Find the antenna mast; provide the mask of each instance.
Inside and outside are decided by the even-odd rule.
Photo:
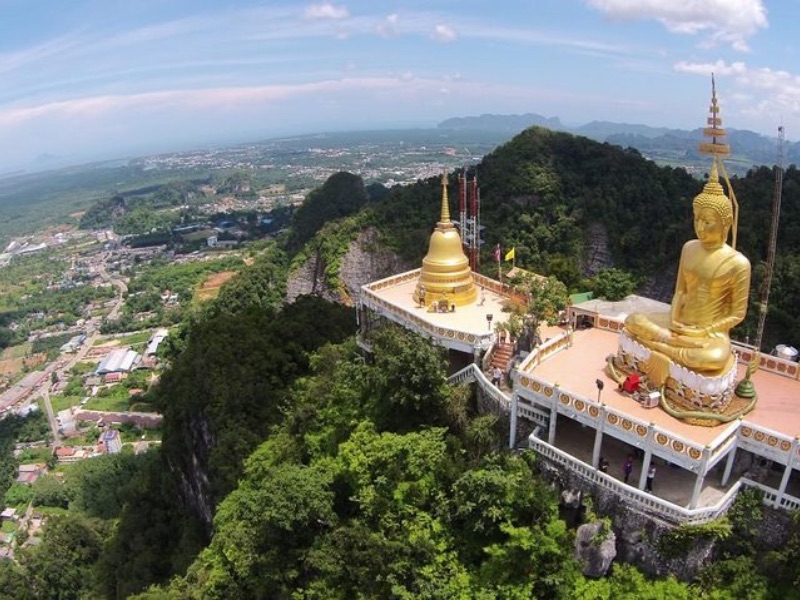
[[[477,174],[470,181],[465,167],[463,173],[459,175],[460,205],[460,231],[465,254],[468,258],[471,270],[478,271],[479,261],[480,232],[482,228],[480,224],[480,204],[479,189],[477,183]]]
[[[778,128],[777,145],[777,160],[775,174],[775,181],[769,237],[765,270],[760,292],[759,313],[755,341],[754,345],[757,352],[760,352],[767,313],[776,252],[779,220],[781,208],[783,175],[783,164],[784,128],[781,124]]]

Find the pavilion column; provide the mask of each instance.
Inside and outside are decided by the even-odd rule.
[[[648,432],[645,441],[645,454],[642,463],[638,487],[639,490],[645,490],[647,476],[652,458],[652,443],[654,427],[652,423],[648,425]]]
[[[800,439],[795,438],[792,443],[791,452],[785,468],[776,499],[776,507],[779,506],[782,501],[796,460],[798,449],[800,445]]]
[[[696,508],[707,471],[710,454],[710,450],[707,445],[703,450],[701,461],[699,464],[695,482],[689,507],[691,509]]]
[[[551,445],[555,445],[556,427],[558,412],[558,403],[557,394],[554,394],[551,400],[549,429],[548,434],[548,443]]]
[[[518,411],[519,399],[516,393],[512,392],[511,399],[511,407],[509,441],[509,449],[513,450],[516,445],[516,440],[518,416]]]
[[[598,468],[602,443],[604,429],[604,425],[606,420],[606,413],[605,404],[601,403],[600,408],[599,423],[596,429],[592,459],[592,465],[594,468]]]
[[[723,487],[727,486],[729,480],[732,473],[733,468],[738,447],[738,435],[734,440],[734,441],[726,459],[726,463],[721,483]]]

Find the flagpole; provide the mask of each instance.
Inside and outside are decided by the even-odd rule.
[[[498,260],[498,278],[501,283],[502,283],[502,264],[501,260]]]

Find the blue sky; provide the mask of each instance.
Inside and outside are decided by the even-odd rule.
[[[724,125],[773,135],[782,119],[789,139],[800,138],[800,0],[395,0],[345,0],[340,2],[184,0],[0,0],[0,173],[47,153],[77,159],[109,158],[302,133],[357,129],[432,127],[445,118],[489,113],[504,114],[533,112],[574,124],[603,120],[689,129],[704,125],[710,92],[710,72],[715,71]]]

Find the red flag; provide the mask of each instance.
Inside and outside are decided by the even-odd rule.
[[[494,255],[495,261],[499,263],[501,260],[501,247],[499,243],[495,247],[494,251]]]

